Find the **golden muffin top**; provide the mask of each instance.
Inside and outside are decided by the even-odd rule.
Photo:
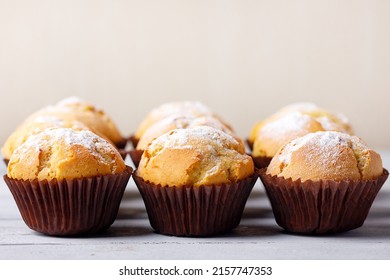
[[[30,136],[41,132],[49,128],[71,128],[75,130],[88,130],[88,127],[82,123],[74,120],[63,120],[58,118],[54,116],[38,116],[35,118],[31,118],[29,122],[25,122],[16,129],[7,139],[3,146],[1,151],[4,159],[10,159],[15,149],[24,143]]]
[[[124,138],[111,118],[101,109],[83,100],[76,97],[70,97],[60,101],[56,104],[52,106],[47,106],[36,112],[26,119],[25,123],[39,116],[52,116],[65,121],[77,121],[82,123],[90,129],[94,133],[110,141],[116,145],[120,145],[124,142]]]
[[[382,161],[380,155],[368,147],[360,138],[343,133],[330,131],[311,133],[290,142],[280,149],[272,160],[267,169],[267,174],[275,175],[302,181],[311,180],[315,181],[322,180],[333,180],[337,181],[344,180],[362,180],[375,179],[383,173]]]
[[[231,135],[240,141],[231,129],[224,124],[219,120],[211,116],[191,117],[182,116],[182,117],[171,116],[163,119],[157,122],[148,128],[144,133],[140,139],[138,143],[136,148],[139,150],[145,150],[148,144],[154,139],[161,135],[170,131],[174,129],[181,129],[194,127],[199,126],[208,126],[216,128],[221,130]]]
[[[303,135],[319,131],[337,131],[352,134],[352,130],[347,119],[340,114],[333,114],[311,103],[296,103],[283,108],[273,115],[265,120],[258,123],[254,126],[249,137],[249,141],[253,143],[253,155],[256,156],[273,157],[280,148],[292,140]]]
[[[138,127],[135,133],[136,138],[140,139],[146,131],[146,130],[157,122],[168,117],[191,117],[212,116],[222,121],[219,117],[214,114],[207,106],[202,103],[198,101],[182,101],[178,102],[171,102],[165,103],[151,110],[148,114],[143,120]],[[230,127],[229,125],[225,124],[226,126]]]
[[[136,174],[151,183],[169,186],[183,186],[187,185],[196,186],[228,183],[237,181],[245,178],[254,173],[254,165],[251,157],[245,154],[245,147],[230,135],[218,129],[206,126],[198,126],[193,128],[181,129],[176,129],[164,134],[153,140],[144,152]]]
[[[121,173],[126,169],[125,163],[114,146],[104,139],[91,132],[86,130],[78,131],[68,128],[55,128],[45,130],[42,132],[31,136],[20,146],[15,150],[10,159],[8,166],[7,173],[8,177],[15,179],[32,180],[71,179]]]

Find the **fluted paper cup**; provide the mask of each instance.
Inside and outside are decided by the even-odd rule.
[[[228,232],[238,226],[248,197],[259,175],[255,172],[254,174],[240,181],[228,184],[223,184],[197,187],[189,186],[174,187],[157,185],[144,180],[135,174],[133,176],[144,201],[147,211],[150,223],[156,232],[169,235],[180,236],[210,236]]]
[[[132,172],[132,168],[128,167],[125,171],[119,174],[113,174],[94,177],[76,179],[52,180],[22,180],[12,179],[4,174],[4,179],[10,190],[15,200],[23,219],[27,226],[36,231],[47,235],[64,236],[83,234],[89,234],[104,230],[110,227],[116,218],[121,200],[125,189]]]
[[[259,174],[271,203],[275,219],[279,226],[290,232],[308,234],[323,234],[343,232],[358,228],[362,226],[369,212],[371,206],[377,194],[389,175],[388,171],[384,169],[383,174],[374,180],[350,180],[336,181],[330,180],[314,181],[308,180],[304,182],[266,174],[266,168],[259,171]]]

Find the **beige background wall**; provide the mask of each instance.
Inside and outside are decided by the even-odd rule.
[[[7,136],[24,117],[43,106],[70,95],[80,96],[104,108],[125,134],[130,134],[146,113],[153,107],[165,101],[189,99],[197,99],[203,101],[234,125],[240,135],[245,137],[254,122],[263,118],[285,104],[296,101],[313,101],[331,110],[342,112],[350,118],[358,134],[374,147],[390,149],[390,1],[344,1],[340,0],[324,1],[311,0],[307,1],[203,0],[156,0],[56,1],[0,0],[0,118],[1,122],[0,139],[2,144]]]

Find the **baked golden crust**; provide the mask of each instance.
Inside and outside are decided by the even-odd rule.
[[[126,168],[125,164],[117,150],[109,142],[89,131],[77,131],[67,128],[55,128],[53,129],[48,129],[40,133],[30,136],[25,143],[18,147],[11,156],[8,166],[7,173],[8,177],[15,179],[31,180],[72,179],[122,173]]]
[[[39,116],[38,118],[32,119],[28,122],[26,122],[21,125],[8,137],[1,150],[4,159],[10,159],[15,149],[21,145],[31,136],[39,133],[47,129],[52,128],[71,128],[75,130],[89,130],[89,128],[82,123],[77,121],[72,120],[66,121],[53,116]]]
[[[265,157],[273,157],[281,147],[296,138],[306,135],[306,134],[323,130],[323,128],[319,122],[309,116],[297,112],[293,112],[274,119],[265,121],[260,124],[258,128],[258,134],[253,145],[253,156],[258,157],[258,156]]]
[[[271,162],[267,169],[267,174],[275,175],[302,181],[311,180],[315,181],[322,180],[333,180],[337,181],[346,180],[363,180],[374,179],[380,176],[383,172],[382,161],[380,155],[365,145],[358,137],[338,132],[328,131],[308,134],[292,141],[280,149]]]
[[[142,158],[137,171],[137,175],[147,181],[157,184],[169,186],[182,186],[189,185],[196,186],[218,184],[234,182],[245,178],[254,173],[254,166],[251,157],[245,154],[245,147],[231,136],[217,129],[206,126],[198,126],[193,128],[183,129],[176,129],[164,134],[152,141],[143,154]]]
[[[29,122],[30,120],[40,116],[44,117],[47,116],[51,116],[68,122],[73,121],[77,121],[82,123],[90,129],[94,133],[110,141],[116,145],[122,143],[124,139],[119,130],[111,118],[102,110],[76,97],[72,97],[59,101],[55,106],[48,106],[36,112],[27,118],[25,122]]]
[[[270,116],[266,119],[258,122],[253,126],[248,139],[251,143],[255,143],[254,142],[258,136],[259,131],[266,123],[271,122],[275,119],[279,118],[285,114],[287,114],[295,112],[305,112],[315,110],[319,109],[317,108],[319,107],[315,104],[310,102],[296,102],[298,103],[293,103],[285,106],[280,109],[274,114]]]
[[[163,119],[157,122],[148,128],[143,134],[138,143],[136,148],[139,150],[145,150],[150,142],[154,139],[174,129],[178,129],[189,128],[199,126],[208,126],[216,128],[221,130],[229,134],[234,137],[241,142],[243,141],[237,137],[232,130],[217,119],[211,116],[191,117],[182,116],[182,117],[171,116]]]
[[[318,107],[312,103],[294,103],[283,108],[273,115],[265,120],[254,125],[248,140],[253,144],[253,156],[272,157],[275,155],[279,148],[286,144],[290,141],[305,134],[320,131],[337,131],[352,134],[353,132],[348,121],[343,115],[331,113],[324,109]]]
[[[148,129],[150,127],[156,123],[168,117],[191,117],[193,118],[205,116],[211,116],[220,120],[226,126],[230,129],[232,128],[229,125],[225,123],[206,106],[202,103],[198,101],[183,101],[179,102],[171,102],[165,103],[151,110],[138,127],[135,133],[136,138],[140,139],[143,135]]]

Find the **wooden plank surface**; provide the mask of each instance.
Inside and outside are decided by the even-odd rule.
[[[203,238],[183,238],[166,236],[154,233],[150,227],[142,200],[132,180],[129,184],[123,198],[117,219],[111,228],[106,232],[89,237],[69,238],[48,237],[30,230],[23,222],[13,199],[5,183],[1,179],[0,188],[0,259],[390,259],[390,185],[388,180],[378,195],[376,200],[364,225],[360,228],[346,233],[327,236],[307,236],[288,234],[279,227],[275,223],[270,205],[265,195],[262,184],[258,181],[248,201],[240,226],[231,233],[217,237]],[[385,167],[390,167],[390,151],[382,151],[382,155]],[[5,166],[1,162],[0,172],[5,175]]]

